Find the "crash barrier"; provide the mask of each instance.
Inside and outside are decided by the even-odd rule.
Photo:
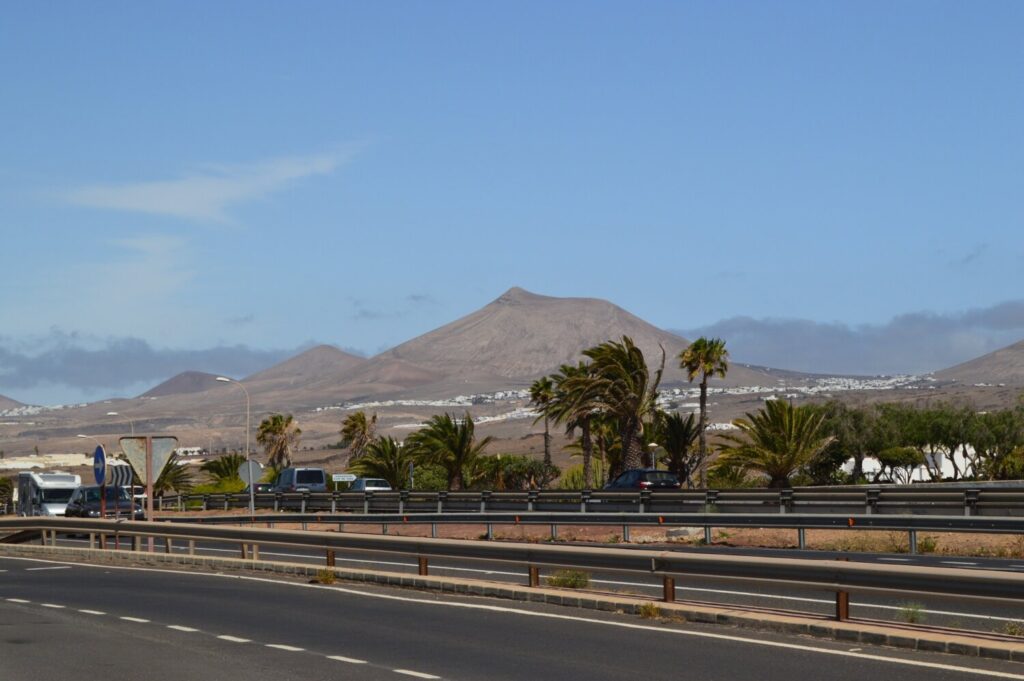
[[[495,511],[523,512],[544,511],[651,513],[761,513],[770,511],[779,513],[894,514],[901,513],[978,516],[1024,516],[1024,487],[976,487],[956,488],[921,485],[912,486],[838,488],[753,489],[658,491],[544,491],[504,492],[499,491],[441,492],[402,491],[261,493],[253,495],[255,508],[278,511],[385,513]],[[249,508],[249,494],[166,495],[155,500],[159,511]]]
[[[129,540],[133,550],[142,550],[147,538],[150,552],[156,545],[169,554],[176,543],[187,543],[189,553],[194,553],[197,540],[237,544],[242,559],[259,560],[260,547],[269,546],[311,549],[323,554],[326,566],[333,566],[339,552],[369,551],[414,557],[422,575],[428,574],[430,560],[438,558],[501,562],[519,567],[530,586],[539,586],[540,567],[654,575],[663,581],[663,601],[675,601],[675,580],[698,576],[758,582],[784,583],[791,586],[823,589],[835,592],[835,619],[848,619],[852,594],[873,593],[934,595],[954,599],[989,599],[1018,602],[1024,598],[1024,574],[993,570],[875,564],[846,561],[758,557],[606,547],[588,547],[525,543],[472,541],[212,525],[34,517],[0,520],[0,533],[35,533],[44,546],[56,547],[58,534],[88,535],[91,548],[95,549],[99,538],[112,535]]]
[[[705,544],[711,544],[715,528],[791,529],[797,531],[797,544],[800,549],[806,548],[806,531],[815,529],[878,530],[906,533],[910,554],[918,553],[918,532],[953,532],[999,534],[1024,534],[1024,517],[897,515],[775,514],[659,513],[558,513],[530,512],[525,513],[485,512],[464,513],[448,512],[444,513],[354,513],[258,514],[254,515],[192,516],[167,515],[156,519],[169,522],[191,522],[203,524],[262,524],[268,527],[278,524],[300,525],[305,530],[311,524],[337,524],[339,532],[352,525],[380,525],[384,535],[394,526],[430,524],[432,538],[438,537],[438,526],[447,524],[478,525],[485,527],[487,539],[493,539],[495,526],[549,525],[551,539],[558,539],[560,526],[621,526],[623,541],[630,541],[631,527],[642,526],[702,528]]]

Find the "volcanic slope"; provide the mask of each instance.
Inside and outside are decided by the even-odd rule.
[[[993,384],[1024,385],[1024,340],[1014,344],[952,367],[936,372],[933,377],[941,381],[954,381],[967,385],[982,383]]]
[[[0,395],[0,410],[12,409],[24,406],[26,406],[17,401],[2,395]]]
[[[216,375],[197,371],[186,371],[176,375],[152,388],[139,396],[143,398],[162,397],[183,394],[190,394],[204,391],[216,386]]]
[[[660,345],[666,352],[665,383],[686,382],[686,375],[678,366],[677,356],[688,344],[687,340],[652,325],[608,301],[589,298],[563,298],[538,295],[519,288],[512,288],[478,311],[404,343],[371,359],[364,372],[398,360],[438,373],[449,388],[481,389],[485,386],[506,387],[520,386],[555,370],[563,363],[575,364],[582,358],[581,351],[607,340],[630,336],[642,350],[652,366],[660,360]],[[740,365],[731,365],[726,380],[715,382],[720,385],[776,385],[777,378]],[[423,391],[441,389],[437,382],[423,386]]]

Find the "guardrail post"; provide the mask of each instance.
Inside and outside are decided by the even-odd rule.
[[[913,555],[917,553],[917,531],[913,529],[908,530],[908,537],[909,553]]]
[[[639,513],[644,514],[646,508],[650,506],[651,498],[651,494],[650,490],[645,489],[640,491],[639,498]]]
[[[881,490],[878,488],[868,488],[865,493],[865,514],[872,514],[876,511],[880,496]]]
[[[587,506],[592,494],[592,491],[588,489],[585,489],[580,492],[580,513],[587,513]]]
[[[388,527],[389,527],[387,523],[382,523],[382,535],[387,535],[388,533]]]
[[[439,491],[437,494],[437,513],[443,513],[444,504],[447,499],[448,495],[448,491]]]
[[[304,515],[307,511],[307,505],[310,498],[310,492],[302,492],[301,508],[300,512]]]
[[[849,592],[842,590],[836,591],[836,617],[837,621],[844,621],[849,619]],[[844,557],[837,560],[848,561],[848,559]]]
[[[431,523],[431,537],[433,538],[437,538],[437,524],[435,523]]]
[[[188,553],[191,557],[195,555],[195,540],[190,539],[188,543]]]
[[[259,560],[259,544],[252,544],[251,546],[252,560]]]
[[[428,558],[424,556],[420,556],[418,559],[418,574],[421,576],[428,576]]]
[[[157,510],[161,512],[164,510],[163,507],[163,500],[164,502],[163,496],[159,496],[161,497],[157,497],[158,508]]]
[[[493,540],[493,524],[487,522],[486,529],[486,537],[488,541]]]
[[[279,492],[275,493],[274,502],[274,511],[277,512],[280,510],[280,506],[282,499],[283,494]]]
[[[675,602],[675,579],[672,577],[663,577],[663,600],[666,602]]]
[[[492,494],[492,491],[482,491],[480,499],[480,512],[482,513],[486,512],[486,505]]]
[[[405,505],[408,501],[410,492],[407,490],[401,490],[399,493],[399,514],[404,514]]]
[[[627,543],[631,541],[630,538],[630,527],[628,524],[624,524],[622,528],[623,536],[623,541]]]
[[[798,528],[798,546],[800,550],[806,550],[806,529],[801,527],[802,528]]]
[[[712,529],[710,525],[705,525],[704,530],[704,544],[710,546],[713,542]]]
[[[229,494],[225,494],[224,497],[224,509],[225,511],[229,510],[230,498]]]
[[[705,491],[704,513],[711,513],[711,507],[715,505],[717,501],[719,494],[718,490],[709,489]]]
[[[976,514],[978,503],[981,491],[980,489],[967,489],[964,493],[964,516],[970,516]]]
[[[178,504],[178,510],[179,512],[184,510],[184,502],[182,496],[183,495],[179,495],[177,500]]]
[[[203,511],[207,511],[210,509],[208,508],[209,502],[209,495],[205,494],[202,497],[202,509]]]
[[[170,554],[173,552],[172,540],[169,536],[164,539],[165,553]]]
[[[332,492],[331,501],[331,513],[336,515],[337,511],[337,507],[338,493],[336,492]]]
[[[89,535],[89,549],[94,551],[96,544],[96,534],[92,531]]]
[[[527,511],[530,512],[534,511],[535,504],[538,499],[539,495],[538,490],[530,489],[527,493],[527,498],[528,502],[527,507]]]
[[[335,551],[332,549],[326,549],[326,567],[335,567],[335,563],[336,559]]]
[[[369,513],[369,509],[370,499],[372,498],[373,492],[371,491],[364,491],[363,508],[363,513],[364,515]]]
[[[138,535],[134,535],[131,539],[131,551],[137,552],[141,550],[141,539]]]
[[[793,489],[781,489],[779,495],[779,511],[781,515],[790,512],[793,502]]]
[[[553,541],[558,539],[558,525],[553,523],[552,523],[550,527],[550,536]]]
[[[248,559],[248,547],[246,543],[242,542],[240,545],[240,551],[241,559],[245,560]]]
[[[528,569],[529,570],[528,577],[528,585],[531,587],[540,587],[540,574],[539,567],[530,565]]]

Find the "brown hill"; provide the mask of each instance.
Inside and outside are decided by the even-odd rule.
[[[1024,385],[1024,340],[1014,344],[952,367],[936,372],[933,377],[942,381],[956,381],[960,383],[971,385],[978,383]]]
[[[163,382],[139,396],[145,398],[160,397],[201,392],[216,386],[216,375],[197,371],[185,371]]]
[[[367,370],[398,359],[444,376],[446,383],[469,386],[489,384],[506,386],[525,383],[554,370],[563,363],[577,363],[582,350],[607,340],[627,335],[642,349],[650,364],[659,361],[661,346],[666,352],[665,383],[686,381],[675,357],[689,344],[687,340],[652,325],[608,301],[588,298],[561,298],[538,295],[519,288],[512,288],[490,304],[471,314],[404,343],[371,359]],[[773,385],[777,380],[762,372],[734,364],[724,384]]]
[[[331,345],[319,345],[274,366],[245,378],[244,381],[251,391],[264,391],[304,386],[316,382],[328,381],[335,382],[342,380],[355,370],[367,363],[366,359],[343,351]]]
[[[25,406],[21,403],[17,401],[2,395],[0,395],[0,410],[14,409],[15,408]]]

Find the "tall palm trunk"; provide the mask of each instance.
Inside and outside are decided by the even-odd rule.
[[[639,424],[631,420],[626,422],[621,430],[621,436],[623,451],[622,464],[623,470],[629,470],[642,467],[644,453],[642,444],[639,437]]]
[[[592,489],[592,456],[593,446],[590,427],[590,417],[585,417],[581,423],[581,441],[583,461],[583,480],[585,489]]]
[[[549,431],[549,419],[545,411],[544,423],[545,427],[544,436],[544,463],[547,467],[552,465],[552,461],[550,449],[551,437]]]
[[[700,413],[699,428],[699,448],[700,484],[702,488],[707,488],[707,455],[706,432],[707,392],[707,375],[705,372],[700,385],[700,390],[699,409]]]

